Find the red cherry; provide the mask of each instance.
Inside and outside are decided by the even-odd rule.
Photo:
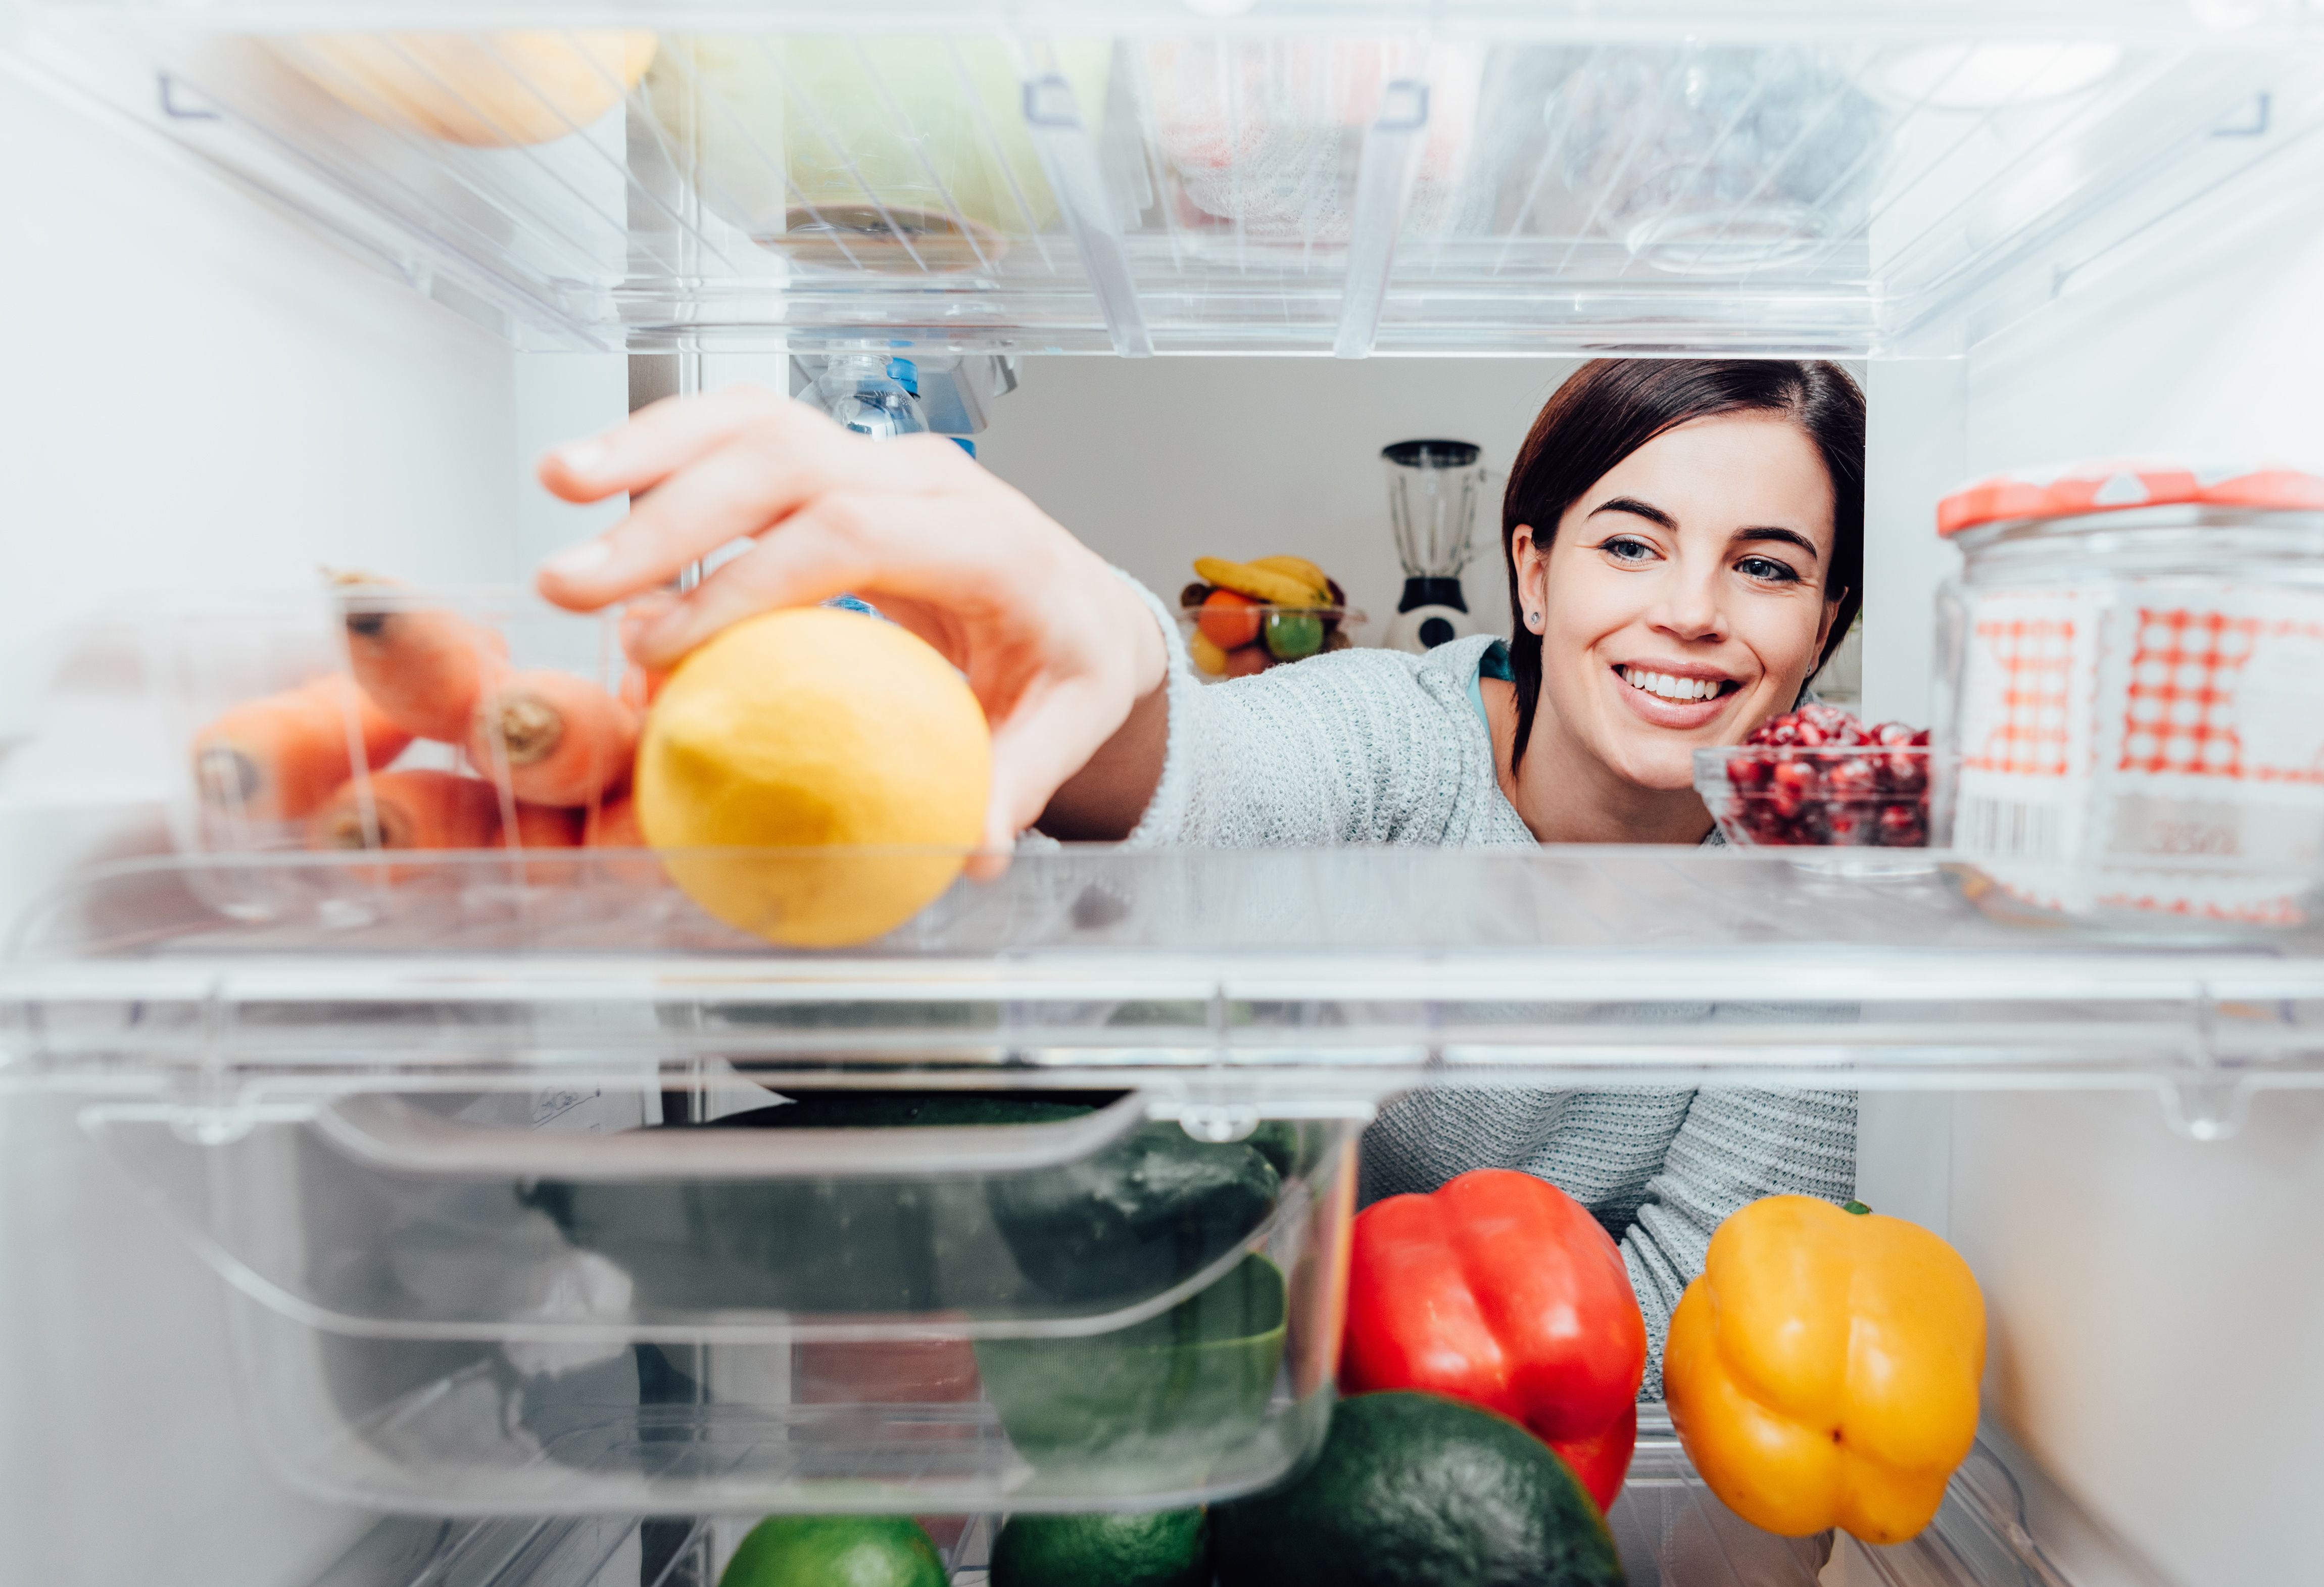
[[[1840,760],[1827,770],[1825,779],[1827,789],[1833,798],[1842,799],[1863,799],[1879,792],[1880,774],[1873,757],[1850,757]]]

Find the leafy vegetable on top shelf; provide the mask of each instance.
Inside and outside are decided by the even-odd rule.
[[[1637,1398],[1646,1359],[1647,1333],[1620,1251],[1590,1212],[1549,1182],[1518,1171],[1488,1168],[1460,1175],[1432,1194],[1389,1196],[1360,1213],[1352,1230],[1348,1316],[1339,1378],[1348,1393],[1408,1388],[1448,1395],[1522,1421],[1568,1462],[1601,1509],[1612,1504],[1629,1464],[1637,1435]]]
[[[1835,1526],[1870,1544],[1894,1544],[1915,1536],[1935,1515],[1951,1472],[1969,1453],[1976,1434],[1986,1330],[1981,1294],[1969,1266],[1944,1241],[1917,1225],[1850,1204],[1844,1209],[1807,1196],[1764,1197],[1729,1216],[1712,1236],[1703,1274],[1688,1286],[1671,1318],[1663,1371],[1669,1410],[1685,1450],[1712,1492],[1748,1522],[1781,1535],[1804,1536]]]
[[[1383,1391],[1343,1400],[1334,1411],[1328,1438],[1317,1462],[1288,1485],[1218,1509],[1213,1516],[1220,1587],[1620,1587],[1624,1575],[1605,1519],[1563,1460],[1519,1425],[1499,1415],[1434,1394]]]
[[[481,147],[538,144],[574,134],[615,108],[643,75],[656,52],[656,36],[650,32],[538,32],[316,34],[285,41],[279,48],[296,68],[357,114],[385,126],[408,129],[443,142]]]

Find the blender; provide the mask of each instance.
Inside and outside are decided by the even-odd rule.
[[[1472,554],[1473,517],[1487,476],[1478,445],[1443,438],[1398,441],[1383,448],[1394,540],[1406,578],[1396,617],[1388,624],[1383,641],[1385,647],[1419,653],[1480,630],[1467,608],[1460,578]]]

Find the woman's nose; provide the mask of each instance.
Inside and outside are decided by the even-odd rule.
[[[1666,582],[1655,607],[1648,615],[1649,624],[1678,639],[1692,642],[1713,641],[1723,639],[1725,624],[1714,577],[1693,577],[1675,568]]]

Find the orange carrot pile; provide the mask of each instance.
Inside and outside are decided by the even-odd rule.
[[[581,844],[584,811],[519,801],[514,804],[512,825],[504,819],[504,835],[513,835],[515,846],[525,849],[574,848]]]
[[[391,581],[356,573],[331,576],[339,600],[352,672],[235,706],[202,730],[193,743],[195,777],[204,805],[252,820],[305,821],[308,847],[322,850],[555,850],[645,846],[625,795],[649,691],[649,677],[632,667],[619,696],[564,671],[512,669],[502,633],[456,611],[416,604]],[[387,769],[416,738],[459,747],[472,770]],[[570,881],[585,871],[576,858],[529,863],[520,872],[530,881]],[[417,869],[401,866],[387,873],[402,881]]]
[[[501,825],[499,791],[480,779],[431,769],[378,772],[363,784],[349,782],[314,815],[309,828],[309,847],[324,850],[439,850],[487,848],[499,842]]]
[[[566,673],[543,669],[510,673],[487,688],[464,742],[469,757],[485,776],[508,788],[517,798],[539,804],[572,807],[585,805],[627,780],[634,761],[640,727],[637,713],[595,684]]]
[[[392,582],[360,574],[342,574],[333,579],[347,594],[344,621],[351,663],[356,682],[387,718],[419,737],[456,743],[463,743],[487,685],[506,671],[506,641],[500,633],[448,610],[396,606],[391,597],[365,599],[357,591],[393,588]]]
[[[194,777],[205,804],[249,822],[298,819],[310,814],[354,774],[354,745],[359,742],[364,769],[378,769],[395,760],[414,736],[393,724],[345,676],[328,675],[291,690],[242,704],[226,712],[195,736]]]

